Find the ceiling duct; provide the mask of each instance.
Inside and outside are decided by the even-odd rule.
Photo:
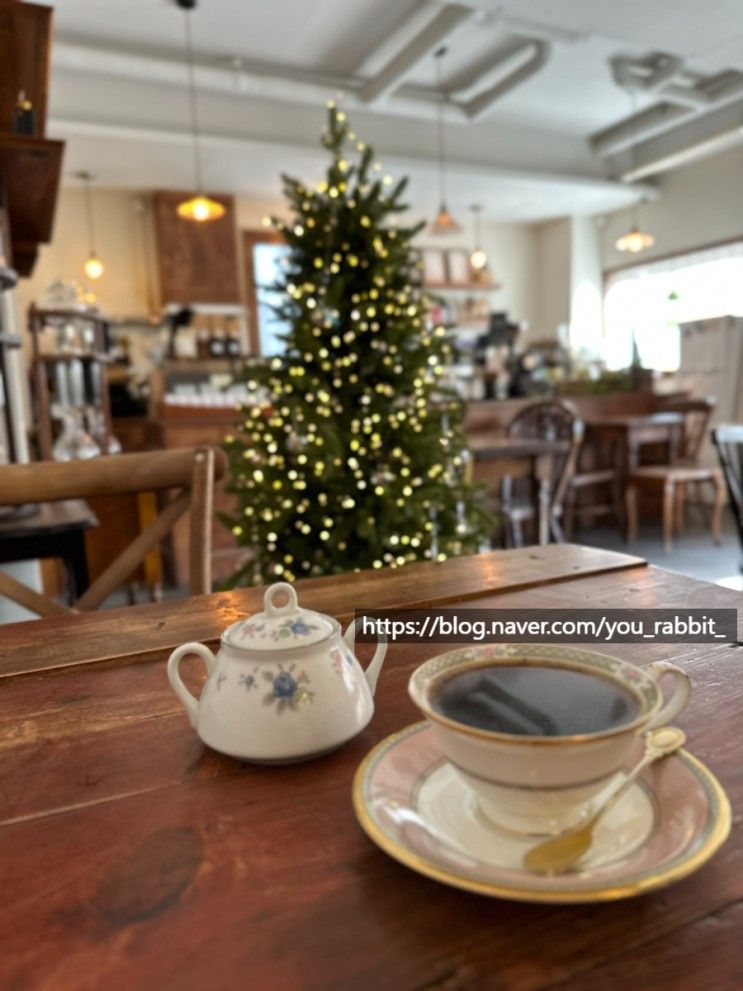
[[[731,71],[708,77],[703,77],[687,69],[681,59],[666,53],[654,53],[643,59],[632,59],[620,56],[610,61],[612,75],[617,85],[630,92],[657,94],[660,102],[593,135],[591,139],[593,150],[602,157],[611,156],[675,128],[699,116],[718,109],[743,97],[743,73]]]

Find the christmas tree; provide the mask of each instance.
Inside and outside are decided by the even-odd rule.
[[[268,404],[244,407],[236,434],[225,439],[230,462],[229,489],[238,497],[235,515],[222,517],[240,543],[252,552],[230,584],[249,584],[370,568],[395,567],[420,559],[438,560],[479,550],[493,525],[478,489],[468,481],[462,400],[444,383],[445,367],[452,357],[446,329],[428,321],[429,303],[420,286],[420,264],[410,243],[420,227],[397,226],[396,217],[407,208],[400,202],[406,183],[382,175],[371,148],[356,140],[343,113],[331,103],[323,143],[332,156],[325,180],[313,189],[285,175],[283,181],[293,220],[273,220],[289,248],[276,289],[282,302],[275,313],[287,325],[282,355],[248,362],[243,376],[249,391],[263,390]]]

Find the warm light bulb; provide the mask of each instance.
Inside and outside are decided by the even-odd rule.
[[[99,279],[104,273],[105,269],[103,263],[94,252],[91,252],[84,266],[84,270],[87,277],[93,280]]]
[[[487,266],[488,260],[485,251],[480,248],[475,248],[470,255],[470,263],[473,269],[479,271],[484,270]]]
[[[177,213],[181,218],[201,223],[221,218],[226,213],[225,208],[222,204],[203,195],[200,194],[180,203],[177,207]]]
[[[655,240],[651,234],[641,231],[639,228],[635,227],[623,235],[619,237],[615,243],[615,248],[619,251],[633,253],[638,253],[652,246]]]

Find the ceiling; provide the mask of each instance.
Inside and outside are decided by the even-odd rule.
[[[572,213],[597,213],[615,209],[647,194],[647,188],[615,181],[616,164],[596,155],[589,138],[632,114],[633,99],[613,81],[608,60],[619,55],[643,59],[655,50],[682,57],[687,71],[705,76],[743,68],[743,24],[739,0],[708,0],[703,4],[679,4],[678,0],[465,0],[446,4],[432,0],[313,0],[274,0],[249,4],[242,0],[202,0],[192,16],[207,184],[214,190],[232,191],[269,203],[278,200],[282,170],[313,180],[322,172],[324,156],[317,144],[327,98],[340,99],[360,136],[374,144],[389,170],[411,176],[410,194],[417,213],[433,213],[437,200],[434,146],[438,91],[433,53],[444,35],[448,53],[441,61],[441,89],[447,92],[446,134],[451,170],[448,199],[456,213],[479,201],[491,220],[536,221]],[[90,169],[104,186],[189,188],[192,181],[183,45],[183,15],[170,0],[56,0],[50,133],[68,139],[66,170]],[[493,99],[475,119],[465,116],[470,100],[521,71],[523,79]],[[385,91],[385,72],[401,51],[412,56]],[[640,111],[658,102],[658,92],[639,92],[633,104]],[[367,100],[364,88],[378,83],[383,92]]]

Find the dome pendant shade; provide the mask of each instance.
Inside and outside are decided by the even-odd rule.
[[[181,218],[201,223],[218,219],[224,216],[226,211],[224,205],[202,194],[198,194],[178,204],[177,213]]]
[[[655,242],[655,238],[650,233],[642,231],[638,226],[633,226],[631,229],[617,239],[615,243],[615,248],[619,251],[635,254],[647,249],[651,247]]]
[[[461,225],[457,222],[449,211],[445,202],[442,202],[435,218],[429,228],[429,233],[434,234],[451,234],[460,232],[462,229]]]

